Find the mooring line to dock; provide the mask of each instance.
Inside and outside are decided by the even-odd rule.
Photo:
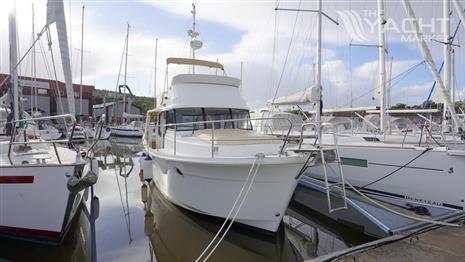
[[[195,261],[201,261],[201,259],[216,240],[224,228],[227,223],[230,222],[228,226],[220,238],[215,245],[208,254],[202,261],[207,261],[222,241],[226,235],[229,231],[244,203],[249,193],[253,183],[257,174],[262,161],[266,156],[262,153],[257,153],[255,157],[248,174],[242,187],[238,195],[235,200],[233,205],[224,221],[222,225],[208,245],[199,256]],[[237,209],[236,208],[238,201],[242,198]],[[248,183],[247,191],[243,194],[245,188]],[[233,211],[235,211],[233,217],[231,218]]]
[[[402,213],[390,208],[371,198],[357,189],[351,184],[346,180],[346,184],[353,190],[358,194],[369,201],[370,202],[388,211],[398,215],[401,216],[414,220],[427,223],[445,226],[458,227],[462,227],[462,225],[458,224],[439,221],[428,219],[426,219]]]

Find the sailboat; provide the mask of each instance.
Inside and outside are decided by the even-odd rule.
[[[122,124],[117,126],[110,127],[111,131],[111,136],[117,137],[136,138],[142,138],[144,131],[144,126],[143,122],[132,119],[141,119],[144,117],[141,115],[137,115],[126,112],[130,111],[132,99],[126,96],[127,91],[132,97],[132,93],[127,83],[127,67],[128,57],[129,37],[129,33],[130,25],[128,24],[124,51],[125,57],[124,80],[123,85],[118,86],[118,91],[117,93],[121,93],[121,88],[123,88],[123,111],[121,119],[122,119]],[[115,104],[114,110],[117,106],[117,103]],[[116,93],[115,94],[115,103],[116,101]],[[134,121],[130,121],[128,124],[129,119]]]
[[[10,64],[10,90],[12,105],[12,110],[6,128],[10,140],[0,142],[0,193],[1,197],[0,206],[0,236],[46,243],[59,244],[64,238],[85,194],[87,188],[96,182],[96,164],[92,168],[87,154],[82,154],[67,147],[58,146],[59,143],[70,143],[70,140],[30,140],[25,136],[23,127],[25,122],[61,119],[75,124],[74,111],[74,100],[68,96],[70,114],[26,119],[19,119],[20,106],[18,91],[18,69],[16,34],[16,16],[14,8],[9,16]],[[61,54],[69,54],[63,3],[62,1],[47,1],[47,22],[35,42],[55,23],[59,37],[59,45]],[[67,91],[72,93],[71,76],[69,57],[61,56]]]
[[[373,197],[381,196],[404,201],[460,210],[465,209],[465,191],[461,188],[465,183],[465,150],[454,145],[442,144],[437,145],[397,143],[382,139],[372,140],[372,136],[364,134],[360,135],[345,134],[337,136],[339,150],[344,168],[344,174],[346,181],[356,187],[363,193]],[[439,89],[444,95],[445,103],[454,120],[455,127],[464,126],[457,118],[446,89],[437,71],[426,44],[421,40],[419,43],[423,56],[438,84]],[[379,41],[380,82],[382,89],[381,101],[385,100],[385,88],[383,88],[385,82],[384,61],[385,54],[384,43],[384,6],[382,0],[378,0]],[[307,169],[306,177],[324,181],[324,170],[318,166]],[[383,133],[377,137],[386,136],[386,107],[383,101],[380,110],[381,128]],[[293,100],[298,104],[305,103],[305,96],[303,92],[300,96],[281,98],[278,102],[288,103]],[[416,20],[408,0],[404,0],[404,6],[410,16],[413,26]],[[333,135],[329,134],[323,134],[322,139],[323,144],[334,143]],[[337,175],[333,168],[329,168],[329,181],[335,181]],[[420,29],[416,28],[417,39],[421,39]]]

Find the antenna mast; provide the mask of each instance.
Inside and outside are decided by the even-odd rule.
[[[188,34],[191,38],[190,44],[192,53],[192,59],[195,59],[195,51],[201,48],[203,44],[200,40],[197,40],[197,38],[199,35],[199,34],[196,30],[196,7],[194,3],[192,3],[192,9],[191,14],[192,12],[193,18],[192,29],[188,30]],[[192,71],[194,75],[195,73],[195,68],[193,64],[192,66]]]

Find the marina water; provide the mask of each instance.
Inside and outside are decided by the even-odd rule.
[[[146,203],[142,203],[139,156],[143,148],[139,140],[111,138],[111,141],[100,141],[96,148],[100,169],[99,179],[94,189],[100,203],[99,214],[95,226],[97,261],[194,261],[208,244],[222,224],[223,220],[191,212],[173,205],[162,196],[153,185],[150,189]],[[277,233],[272,234],[235,224],[212,256],[210,261],[301,261],[370,241],[370,237],[359,234],[343,226],[318,215],[295,201],[291,201],[287,213]],[[53,246],[0,238],[0,261],[44,261],[92,261],[92,240],[88,208],[83,204],[61,246]],[[298,186],[297,190],[306,190]],[[302,216],[307,219],[301,221]]]

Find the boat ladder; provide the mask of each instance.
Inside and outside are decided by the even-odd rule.
[[[343,172],[342,167],[342,163],[337,146],[331,150],[326,149],[326,152],[330,152],[335,157],[328,162],[325,156],[325,152],[323,148],[320,148],[320,156],[324,173],[325,188],[327,197],[328,207],[330,213],[339,210],[348,208],[347,207],[346,190],[345,185],[345,181]],[[338,181],[334,182],[329,182],[327,170],[328,170],[328,163],[334,163],[338,166],[337,171],[333,172],[336,173],[337,172],[337,176]],[[338,199],[342,199],[342,205],[334,207],[331,200],[332,196],[336,196]]]
[[[306,125],[315,125],[312,123],[307,123],[302,126],[301,137],[298,149],[292,150],[296,153],[308,153],[308,158],[297,177],[298,179],[310,167],[317,165],[315,161],[308,161],[312,158],[320,159],[324,174],[325,192],[326,190],[328,209],[330,213],[335,211],[347,208],[347,204],[345,182],[342,166],[342,162],[340,157],[336,132],[333,132],[333,138],[334,146],[330,147],[317,145],[318,135],[315,139],[314,143],[304,143],[303,132]],[[331,169],[333,176],[336,181],[330,181],[328,177],[328,169]],[[342,201],[342,204],[335,206],[332,200],[334,198]],[[332,167],[337,164],[337,171]]]

